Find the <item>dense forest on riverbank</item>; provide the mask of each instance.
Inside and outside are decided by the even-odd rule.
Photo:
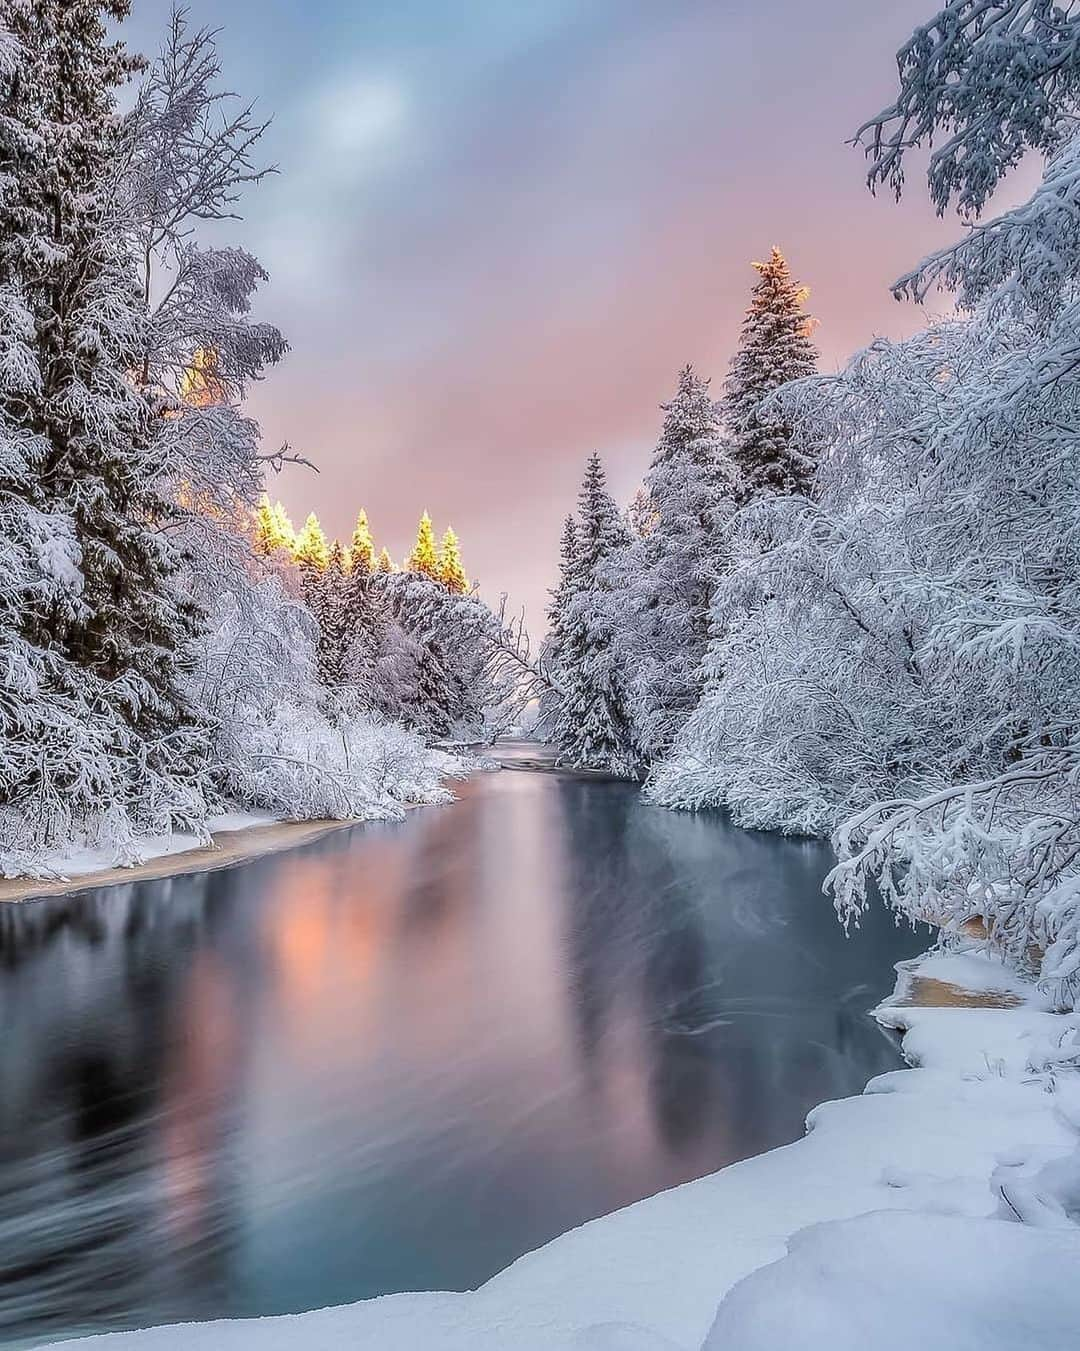
[[[523,692],[541,690],[542,724],[572,762],[645,777],[652,800],[677,808],[727,807],[740,824],[834,836],[841,860],[830,881],[843,917],[857,915],[872,881],[897,908],[955,930],[979,922],[1015,964],[1034,964],[1057,1004],[1072,1006],[1080,979],[1078,743],[1080,596],[1076,335],[1080,235],[1075,224],[1079,20],[1041,0],[950,3],[900,51],[898,98],[861,129],[871,185],[900,192],[912,153],[931,146],[927,186],[936,209],[958,208],[971,229],[896,283],[896,295],[921,301],[941,286],[956,296],[957,313],[905,342],[875,341],[837,375],[815,374],[813,323],[779,248],[761,262],[740,343],[721,388],[689,367],[680,373],[643,486],[624,514],[607,492],[599,459],[589,461],[577,515],[567,521],[543,661],[531,664],[523,635],[470,589],[453,532],[438,547],[427,516],[404,570],[375,555],[365,521],[335,550],[312,521],[283,549],[264,476],[295,453],[263,449],[243,396],[287,351],[285,336],[250,313],[265,272],[256,257],[218,240],[244,192],[261,182],[260,121],[222,82],[214,37],[177,15],[150,65],[111,39],[128,0],[21,0],[6,7],[0,50],[0,507],[5,568],[0,598],[0,863],[6,873],[33,872],[71,847],[104,846],[129,859],[147,835],[195,831],[228,803],[289,816],[369,816],[439,793],[431,740],[492,735],[509,724]],[[993,216],[997,186],[1029,154],[1044,159],[1044,179],[1027,202]]]
[[[1014,963],[1034,968],[1058,1006],[1072,1007],[1080,990],[1080,373],[1077,359],[1080,149],[1074,122],[1080,86],[1080,19],[1043,0],[952,1],[900,50],[897,100],[860,128],[870,186],[900,193],[914,152],[930,149],[927,190],[939,213],[955,206],[968,228],[958,243],[924,260],[893,286],[897,297],[921,302],[941,287],[955,296],[957,312],[905,342],[874,341],[837,375],[815,374],[811,321],[778,249],[763,264],[719,400],[693,369],[681,372],[642,491],[623,515],[607,493],[599,459],[588,462],[577,515],[567,521],[546,655],[553,687],[543,710],[548,728],[571,762],[645,775],[650,798],[675,808],[727,807],[742,825],[833,836],[841,861],[829,880],[843,918],[856,917],[873,882],[896,908],[956,932],[976,922]],[[1043,158],[1043,179],[1028,201],[993,216],[997,186],[1030,154]]]
[[[109,24],[128,15],[128,0],[22,0],[4,6],[0,37],[0,515],[0,868],[9,875],[40,872],[75,848],[107,848],[122,862],[138,858],[141,840],[180,829],[206,838],[206,822],[228,804],[293,818],[381,816],[441,794],[438,766],[424,747],[433,737],[486,735],[502,726],[513,673],[499,644],[509,630],[467,586],[452,530],[438,551],[424,533],[402,571],[354,546],[330,553],[310,522],[294,553],[266,538],[265,474],[297,455],[261,447],[259,427],[242,411],[245,392],[288,350],[283,334],[250,313],[265,270],[246,250],[218,242],[241,197],[270,171],[258,158],[265,123],[225,87],[212,31],[194,29],[179,10],[149,65],[112,40]]]

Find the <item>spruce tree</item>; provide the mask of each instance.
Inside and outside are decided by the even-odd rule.
[[[419,524],[416,543],[406,562],[406,571],[416,573],[436,582],[440,580],[439,558],[431,518],[425,510]]]
[[[665,752],[693,709],[702,690],[701,666],[709,643],[711,601],[725,559],[727,523],[733,509],[736,478],[709,391],[709,382],[688,366],[680,372],[675,397],[662,406],[665,417],[644,483],[644,496],[649,505],[648,529],[637,535],[615,561],[611,581],[620,598],[616,648],[626,690],[633,741],[638,758],[648,764]]]
[[[377,684],[377,670],[388,628],[387,604],[381,586],[381,574],[365,566],[366,550],[361,549],[344,581],[344,601],[342,618],[343,638],[342,680],[357,691],[368,707],[382,711]],[[387,710],[392,716],[395,710]]]
[[[384,545],[380,550],[376,565],[376,572],[381,575],[390,575],[396,573],[398,569],[393,560],[386,547]]]
[[[252,547],[256,553],[265,556],[271,555],[274,550],[272,508],[265,493],[257,504],[252,527]]]
[[[272,556],[282,550],[291,551],[296,543],[295,534],[280,501],[271,505],[265,493],[257,505],[253,530],[252,544],[256,553],[265,556]]]
[[[466,594],[469,590],[469,581],[464,571],[458,539],[452,527],[448,527],[444,534],[439,555],[439,579],[450,592],[456,594]]]
[[[655,526],[657,519],[656,507],[644,485],[639,485],[625,513],[627,527],[632,537],[641,538],[647,537]]]
[[[613,651],[614,622],[611,587],[606,568],[616,552],[627,544],[628,535],[618,509],[606,489],[605,474],[598,454],[589,458],[579,498],[579,520],[576,532],[577,557],[572,590],[566,601],[566,617],[559,660],[560,704],[553,737],[569,761],[582,766],[625,772],[633,768],[620,677]]]
[[[302,572],[310,574],[321,573],[327,566],[330,560],[330,545],[315,513],[310,513],[296,539],[294,553],[296,561]]]
[[[204,734],[180,689],[199,617],[175,584],[180,560],[165,528],[177,512],[160,488],[162,467],[154,447],[161,425],[150,396],[128,378],[144,349],[145,311],[115,187],[123,124],[117,113],[116,93],[140,64],[107,38],[106,23],[126,17],[128,0],[26,0],[5,7],[4,19],[19,48],[18,76],[4,81],[0,113],[0,283],[24,323],[25,346],[18,391],[5,381],[3,419],[34,438],[36,465],[18,490],[47,519],[70,523],[77,566],[64,601],[27,603],[19,620],[24,640],[47,651],[69,698],[81,699],[99,725],[96,790],[87,787],[88,767],[72,770],[82,788],[152,814],[158,827],[201,810],[207,790]]]
[[[353,532],[349,552],[351,569],[369,576],[375,569],[375,551],[366,511],[361,508]]]
[[[326,565],[314,583],[318,593],[315,614],[319,627],[317,646],[317,661],[320,680],[328,690],[341,686],[346,681],[346,652],[348,631],[346,554],[339,541],[335,540],[329,550]]]
[[[330,549],[329,544],[316,515],[310,512],[296,539],[294,550],[294,558],[300,574],[300,586],[302,598],[322,630],[325,618],[324,609],[326,599],[323,585],[324,575],[330,561]]]
[[[273,537],[276,543],[276,547],[292,552],[296,546],[296,532],[281,500],[275,502],[272,511],[272,523]]]
[[[575,517],[571,514],[565,518],[560,545],[558,584],[548,593],[550,598],[546,611],[549,628],[541,649],[541,664],[551,682],[543,691],[539,700],[538,726],[545,737],[558,736],[558,718],[561,700],[559,691],[562,683],[561,669],[569,617],[569,605],[580,583],[580,555]]]
[[[736,491],[741,503],[765,495],[808,494],[815,465],[792,445],[792,427],[773,407],[763,408],[764,401],[785,383],[814,374],[818,355],[810,335],[814,323],[804,309],[809,292],[793,280],[781,249],[773,247],[768,261],[752,264],[759,275],[742,326],[739,346],[730,366],[723,398],[723,417],[732,437],[731,452],[740,476]]]
[[[551,598],[547,610],[549,633],[557,649],[564,632],[569,602],[578,587],[581,574],[581,557],[579,545],[577,524],[573,515],[568,515],[565,519],[560,544],[558,585],[549,594]]]

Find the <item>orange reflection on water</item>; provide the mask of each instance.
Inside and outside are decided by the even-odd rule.
[[[201,946],[189,973],[186,998],[178,1007],[183,1017],[176,1036],[177,1049],[163,1084],[164,1119],[161,1134],[164,1178],[165,1223],[173,1245],[191,1249],[210,1237],[216,1226],[216,1213],[220,1204],[221,1180],[215,1173],[224,1140],[223,1102],[236,1087],[235,1076],[243,1040],[237,1019],[236,992],[231,971],[209,946]]]

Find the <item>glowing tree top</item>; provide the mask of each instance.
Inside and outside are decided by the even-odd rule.
[[[265,494],[260,501],[256,510],[253,534],[253,544],[256,552],[265,555],[271,555],[281,550],[294,551],[296,543],[296,535],[285,509],[280,501],[271,504]]]
[[[434,581],[441,581],[440,562],[431,519],[426,509],[422,515],[418,528],[416,543],[406,562],[406,570],[425,576]]]
[[[374,572],[376,559],[374,543],[365,510],[361,509],[358,515],[349,550],[349,561],[352,569],[365,575]]]
[[[439,573],[442,584],[450,591],[457,594],[466,594],[469,589],[469,580],[464,571],[458,538],[452,527],[448,527],[444,533],[439,556]]]
[[[306,575],[325,572],[356,573],[362,576],[393,574],[403,570],[423,576],[456,594],[468,594],[471,584],[463,566],[459,540],[451,526],[447,528],[438,547],[430,515],[425,510],[419,524],[415,546],[400,569],[385,546],[377,550],[365,510],[360,510],[348,546],[327,537],[314,513],[309,514],[300,532],[295,530],[281,501],[272,502],[264,495],[253,514],[250,531],[254,552],[267,557],[285,553]]]
[[[316,515],[310,512],[301,531],[297,537],[294,548],[294,557],[301,569],[313,571],[324,571],[330,560],[330,546]]]

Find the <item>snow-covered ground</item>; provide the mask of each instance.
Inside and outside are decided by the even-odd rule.
[[[427,747],[400,727],[373,724],[367,731],[380,754],[362,758],[348,771],[355,792],[328,806],[322,798],[297,800],[292,809],[251,810],[238,806],[205,818],[203,834],[175,829],[167,833],[133,834],[128,829],[110,830],[107,813],[95,826],[91,843],[85,837],[59,845],[7,852],[0,850],[0,901],[21,899],[67,889],[70,881],[117,881],[117,871],[130,872],[132,878],[182,871],[189,866],[196,871],[305,841],[321,829],[363,821],[399,819],[409,806],[442,804],[454,799],[446,781],[463,778],[486,765],[474,756]],[[313,764],[326,763],[309,752]],[[387,743],[397,754],[386,754]]]
[[[862,1096],[821,1105],[811,1114],[805,1139],[596,1220],[527,1255],[475,1292],[404,1294],[290,1317],[176,1326],[90,1339],[85,1344],[122,1351],[355,1351],[732,1351],[1065,1351],[1080,1342],[1080,1015],[1055,1015],[1000,965],[976,951],[928,957],[901,970],[897,995],[878,1011],[882,1021],[902,1031],[906,1056],[918,1066],[875,1078]],[[979,999],[1011,995],[1016,1007],[912,1007],[909,1002],[926,980],[973,992]]]

